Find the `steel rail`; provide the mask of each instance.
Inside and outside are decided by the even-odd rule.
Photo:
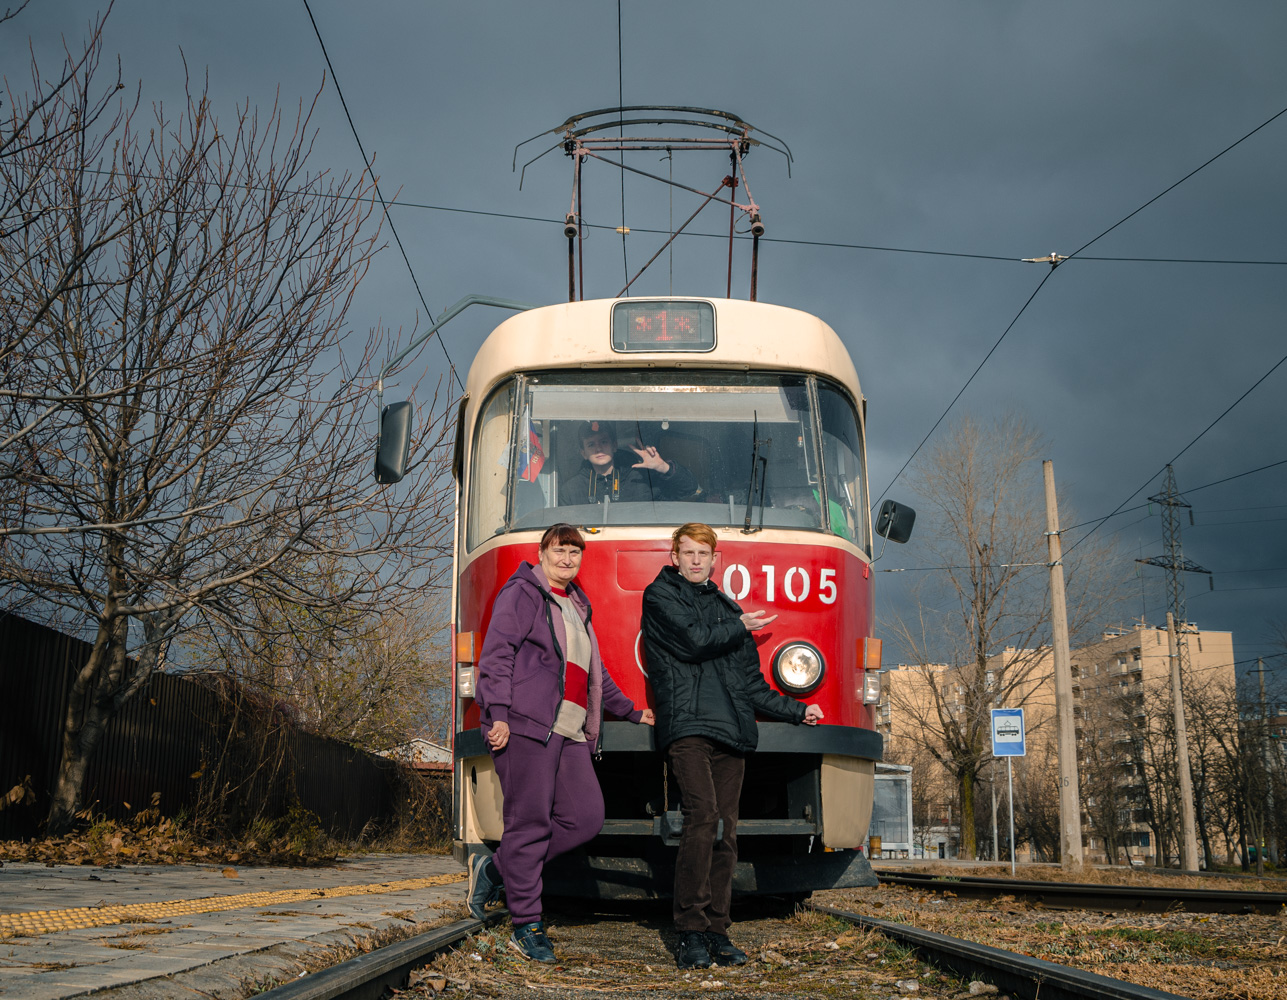
[[[806,903],[814,911],[843,919],[865,928],[873,929],[915,950],[923,958],[962,975],[990,982],[1004,992],[1029,1000],[1180,1000],[1178,995],[949,936],[818,904]]]
[[[803,904],[817,912],[827,914],[879,932],[911,948],[927,960],[962,975],[982,979],[1024,1000],[1183,1000],[1176,995],[1035,958],[885,920],[811,902]],[[266,1000],[381,1000],[387,988],[404,989],[412,971],[470,935],[508,917],[508,911],[502,909],[488,915],[487,920],[466,919],[394,943],[260,994]]]
[[[316,973],[308,975],[258,995],[266,1000],[377,1000],[385,996],[386,988],[400,989],[406,987],[411,971],[465,938],[509,916],[507,909],[501,909],[488,915],[486,920],[466,919],[388,945]]]
[[[882,883],[952,892],[959,896],[983,897],[1005,895],[1035,899],[1053,908],[1125,910],[1144,912],[1166,912],[1177,909],[1191,912],[1237,914],[1255,913],[1270,915],[1279,914],[1287,904],[1287,893],[1247,890],[1179,889],[1172,888],[1055,882],[982,876],[945,876],[926,873],[896,873],[887,871],[876,871]]]

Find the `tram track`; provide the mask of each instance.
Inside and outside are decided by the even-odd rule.
[[[1004,995],[1023,1000],[1176,1000],[1178,995],[1072,967],[833,906],[805,902],[804,909],[873,932],[915,953],[919,962],[928,963],[962,978],[965,983],[976,981],[993,985]],[[404,990],[413,972],[507,918],[502,909],[483,921],[467,919],[411,937],[261,994],[266,1000],[379,1000],[389,988]],[[646,969],[651,977],[637,983],[637,993],[629,992],[630,983],[613,984],[611,991],[624,996],[678,997],[705,994],[714,983],[701,978],[708,974],[697,971],[695,982],[679,971],[669,974],[674,982],[663,986],[657,982],[656,955],[642,952],[633,959],[640,972]],[[461,984],[460,978],[421,975],[421,996],[435,996],[446,987],[449,995]],[[530,970],[514,978],[513,989],[531,994],[533,988],[558,989],[556,984],[542,984],[528,979],[545,971],[543,967],[519,964],[519,970]],[[774,996],[779,992],[745,988],[753,984],[723,984],[737,987],[736,996]],[[481,990],[482,995],[508,996],[503,990]],[[584,942],[569,942],[569,949],[584,948]],[[567,995],[576,995],[578,988],[567,983]],[[466,987],[459,995],[479,995]],[[603,988],[586,987],[590,993],[604,992]],[[471,948],[486,951],[486,946],[475,943]],[[437,978],[437,986],[425,985]],[[584,927],[597,921],[585,920]]]
[[[1178,995],[977,943],[820,904],[805,903],[812,910],[848,921],[858,926],[875,930],[917,951],[922,959],[951,970],[966,978],[984,981],[1025,1000],[1178,1000]]]
[[[400,989],[405,986],[412,971],[424,965],[438,955],[509,915],[503,910],[489,916],[486,920],[466,919],[407,938],[262,993],[260,997],[275,1000],[380,1000],[389,988]]]
[[[1160,913],[1178,909],[1197,913],[1250,914],[1277,915],[1287,906],[1287,892],[1248,890],[1181,889],[1169,887],[1126,886],[1015,879],[984,876],[945,876],[940,874],[875,870],[882,883],[983,898],[1007,895],[1028,900],[1054,909],[1093,909]]]

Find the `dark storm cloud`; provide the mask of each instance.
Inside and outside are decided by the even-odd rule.
[[[883,489],[1041,281],[1045,269],[1016,259],[1076,250],[1287,104],[1287,8],[1276,2],[1215,5],[1203,2],[1037,4],[1013,2],[622,4],[625,102],[727,107],[786,140],[797,155],[791,180],[779,158],[757,151],[747,167],[771,237],[1008,256],[1007,262],[765,243],[760,297],[820,314],[847,340],[871,402],[870,445],[873,495]],[[1071,260],[1049,278],[957,406],[983,416],[1016,408],[1046,433],[1067,509],[1083,519],[1106,514],[1149,480],[1131,507],[1161,488],[1152,476],[1284,354],[1284,267],[1115,262]],[[531,167],[522,192],[509,165],[514,144],[580,110],[617,104],[616,6],[599,3],[346,4],[316,0],[312,8],[386,194],[424,203],[559,218],[566,209],[571,176],[557,153]],[[120,4],[109,22],[107,50],[122,53],[126,79],[142,78],[146,97],[179,106],[184,54],[195,78],[208,72],[216,107],[227,115],[237,101],[294,106],[321,85],[324,64],[302,3],[179,4],[155,1]],[[1287,204],[1280,178],[1287,147],[1286,115],[1090,247],[1085,256],[1282,260]],[[1266,622],[1284,613],[1287,573],[1287,556],[1284,467],[1193,494],[1197,526],[1185,529],[1186,554],[1218,572],[1215,594],[1194,579],[1190,615],[1204,627],[1234,630],[1239,658],[1266,651]],[[558,300],[565,282],[559,226],[399,208],[393,217],[434,311],[472,291],[537,302]],[[1281,414],[1286,365],[1179,459],[1176,474],[1188,489],[1287,457]],[[22,76],[28,33],[41,53],[56,53],[60,33],[79,39],[95,3],[37,4],[0,29],[0,58],[11,81]],[[411,327],[420,308],[399,255],[383,253],[359,300],[355,323]],[[723,246],[694,237],[676,245],[676,292],[723,294]],[[317,165],[340,171],[362,168],[332,85],[319,101]],[[624,281],[619,238],[599,231],[591,240],[590,291],[612,296]],[[628,224],[665,229],[670,196],[635,177],[626,179]],[[1161,551],[1159,520],[1140,510],[1104,525],[1132,555]],[[620,178],[599,166],[587,175],[588,216],[608,226],[620,223]],[[464,365],[494,316],[465,316],[446,331],[448,349]],[[1160,571],[1146,570],[1142,612],[1154,621],[1164,608]],[[664,238],[638,233],[629,238],[633,270]],[[640,284],[642,293],[668,290],[667,257]],[[716,163],[684,179],[709,190],[724,169]],[[711,215],[694,228],[717,233],[728,217]],[[914,542],[885,560],[917,560]],[[678,219],[694,206],[677,195]]]

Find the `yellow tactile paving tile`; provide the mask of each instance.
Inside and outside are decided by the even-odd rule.
[[[325,888],[294,889],[146,903],[74,908],[0,915],[0,938],[43,934],[56,931],[104,926],[133,922],[146,922],[170,917],[329,898],[369,894],[388,894],[442,886],[463,881],[466,877],[462,872],[440,876]]]

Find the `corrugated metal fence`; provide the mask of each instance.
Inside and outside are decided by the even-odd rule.
[[[399,766],[345,744],[301,731],[273,713],[249,711],[245,700],[178,675],[159,674],[110,721],[86,776],[83,804],[110,818],[123,820],[158,797],[161,810],[168,816],[205,805],[222,790],[221,803],[239,819],[263,816],[276,819],[295,803],[316,814],[327,833],[354,838],[372,823],[379,824],[395,815]],[[89,656],[90,644],[12,615],[0,615],[0,796],[29,776],[38,801],[33,805],[17,805],[0,811],[0,839],[26,839],[40,835],[60,761],[62,730],[74,676]]]

